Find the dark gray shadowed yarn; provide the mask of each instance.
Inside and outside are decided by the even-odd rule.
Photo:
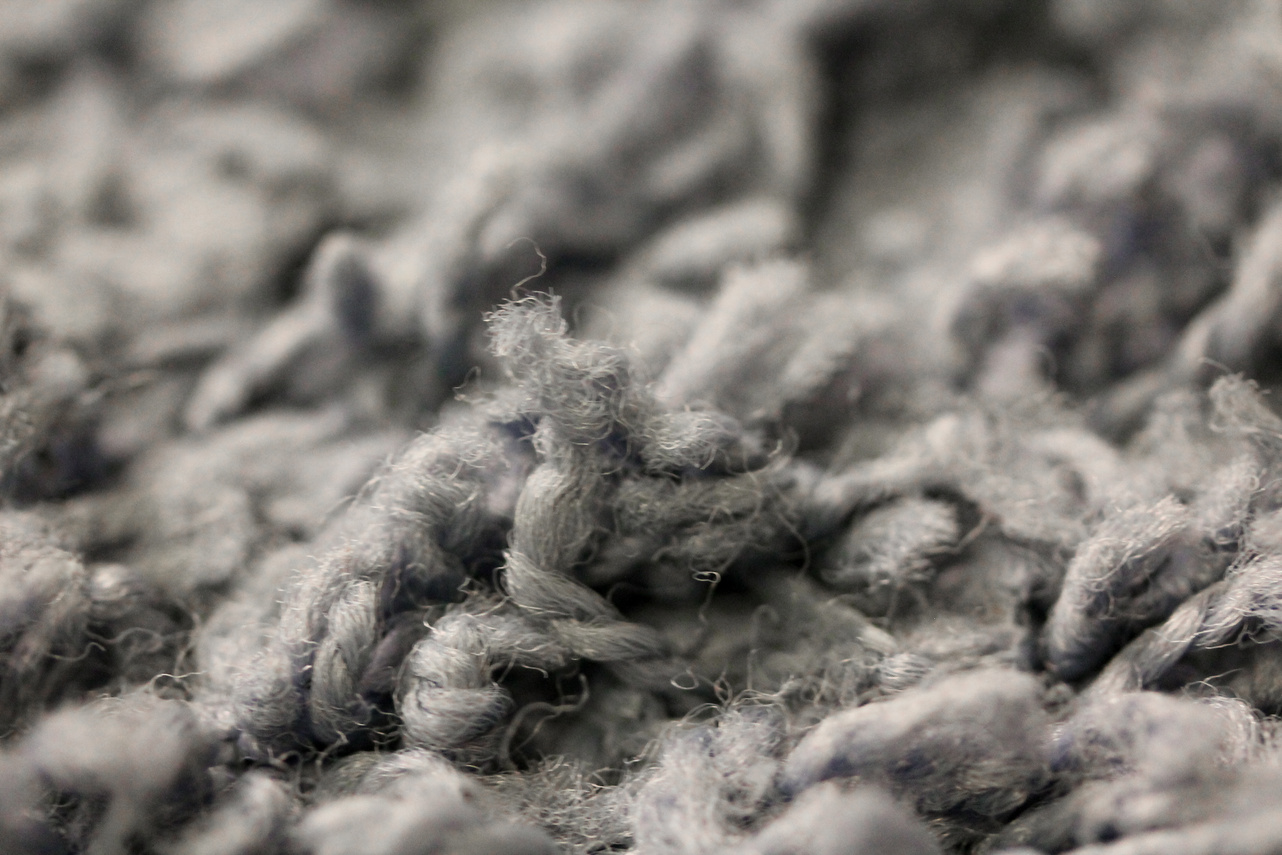
[[[326,0],[10,0],[0,12],[0,850],[15,855],[977,854],[1262,855],[1282,850],[1282,418],[1276,414],[1282,350],[1282,12],[1269,0],[707,0],[531,0],[525,3]]]

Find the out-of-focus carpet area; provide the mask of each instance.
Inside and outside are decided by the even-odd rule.
[[[0,0],[0,850],[15,855],[451,855],[577,853],[1268,855],[1282,845],[1282,425],[1271,390],[1282,382],[1282,14],[1277,0],[455,0]]]

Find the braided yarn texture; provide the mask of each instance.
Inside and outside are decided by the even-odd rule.
[[[1269,855],[1282,849],[1282,9],[1277,0],[3,0],[0,4],[0,855]]]

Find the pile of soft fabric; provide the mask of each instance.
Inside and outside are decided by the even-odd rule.
[[[785,855],[963,852],[1264,855],[1282,848],[1282,425],[1267,390],[1282,379],[1282,12],[1277,0],[488,0],[3,0],[0,20],[0,850],[18,855],[393,855],[608,852]]]

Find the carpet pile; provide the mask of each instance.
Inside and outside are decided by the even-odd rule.
[[[0,850],[15,855],[449,855],[636,852],[640,855],[1036,855],[1268,855],[1282,844],[1282,422],[1272,390],[1282,383],[1282,10],[1276,0],[438,0],[5,0],[0,18]]]

